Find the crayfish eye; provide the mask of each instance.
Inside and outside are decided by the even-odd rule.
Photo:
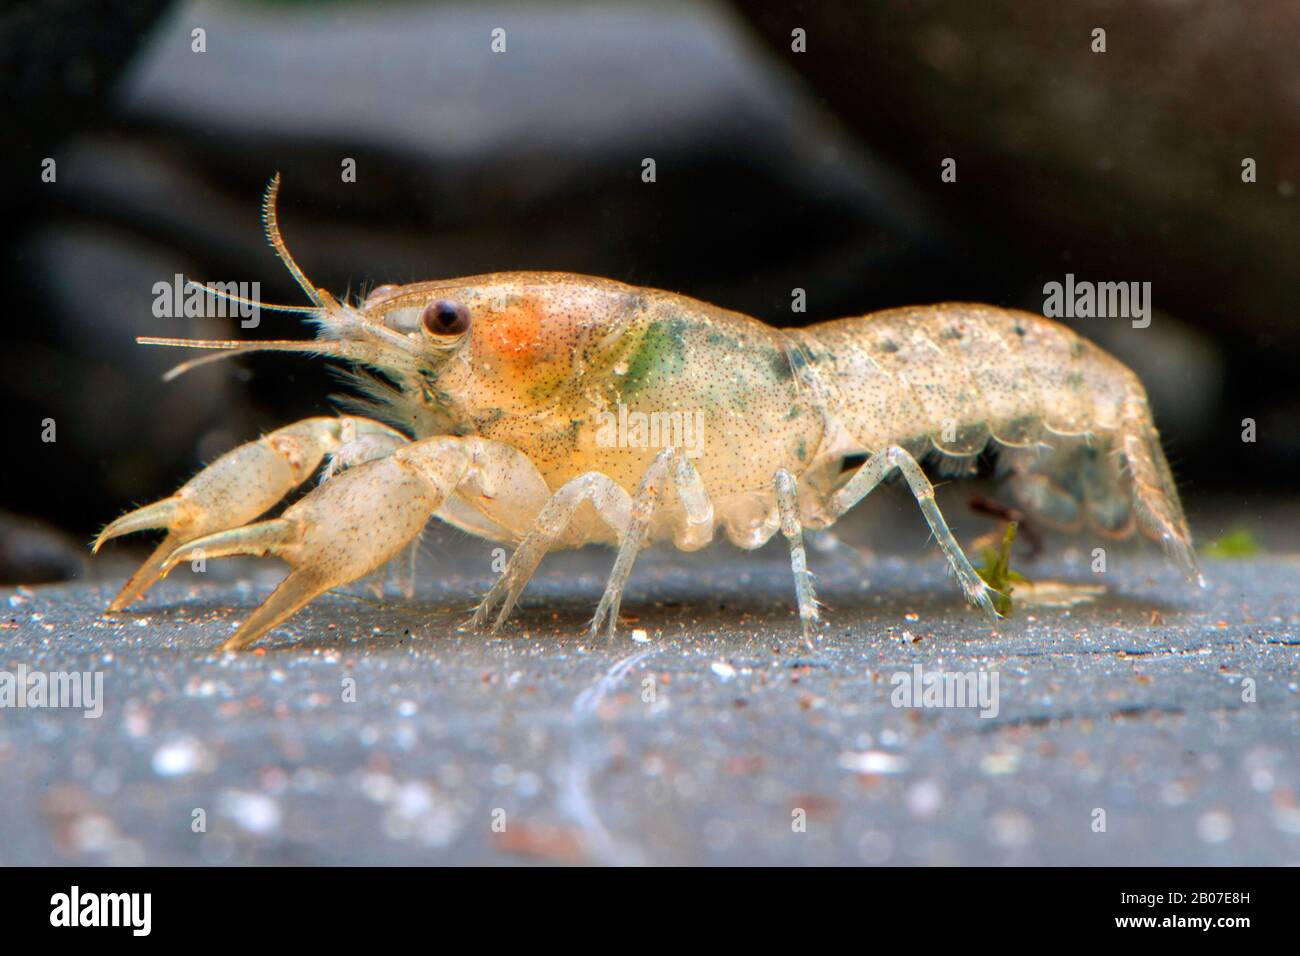
[[[470,315],[466,306],[462,303],[446,300],[438,300],[425,307],[421,315],[421,322],[429,333],[441,336],[458,335],[467,331],[470,324]]]

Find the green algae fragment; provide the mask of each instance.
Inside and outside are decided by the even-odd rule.
[[[1017,522],[1010,522],[1007,526],[1000,547],[996,549],[986,548],[982,553],[983,565],[976,568],[978,575],[998,594],[993,604],[998,613],[1004,617],[1010,614],[1012,607],[1011,597],[1015,582],[1029,583],[1027,578],[1010,568],[1011,547],[1018,528]]]
[[[1224,559],[1240,559],[1254,557],[1261,553],[1261,549],[1253,532],[1243,526],[1238,526],[1204,547],[1203,552],[1207,556]]]

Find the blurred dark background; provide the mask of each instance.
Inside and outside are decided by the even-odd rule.
[[[1081,0],[1068,4],[951,0],[856,3],[658,3],[67,2],[11,3],[0,16],[0,66],[10,143],[3,152],[4,276],[8,305],[0,385],[10,443],[0,510],[0,579],[32,581],[79,574],[90,534],[127,507],[168,495],[203,462],[262,431],[327,409],[337,383],[323,364],[290,357],[252,357],[205,367],[166,385],[160,375],[190,353],[136,346],[135,335],[307,337],[296,319],[267,313],[254,331],[230,319],[155,319],[153,285],[178,273],[201,280],[258,282],[268,302],[302,299],[262,239],[258,200],[270,174],[282,171],[281,222],[291,249],[312,280],[339,293],[373,284],[515,269],[564,269],[672,289],[787,325],[954,297],[1041,310],[1045,281],[1151,281],[1157,315],[1147,330],[1113,318],[1073,323],[1135,368],[1147,384],[1194,522],[1200,501],[1227,501],[1247,519],[1294,491],[1300,459],[1300,396],[1297,391],[1300,224],[1300,4]],[[807,313],[791,314],[791,289],[806,289]],[[957,182],[940,182],[944,158],[957,159]],[[1242,418],[1257,421],[1257,442],[1242,443]],[[1243,159],[1255,159],[1257,182],[1242,182]],[[1092,52],[1094,28],[1106,30],[1106,53]],[[643,159],[655,159],[656,182],[642,182]],[[343,159],[356,160],[356,182],[341,179]],[[56,181],[42,181],[43,159],[55,159]],[[505,52],[492,51],[494,29],[504,29]]]

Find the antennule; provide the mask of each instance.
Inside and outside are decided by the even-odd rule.
[[[276,204],[281,181],[280,173],[277,171],[269,182],[263,202],[263,219],[267,238],[278,256],[299,285],[315,305],[323,309],[326,305],[319,290],[314,287],[297,264],[288,250],[279,229],[276,208]]]
[[[319,306],[299,306],[271,304],[245,298],[217,288],[211,285],[200,283],[193,280],[186,280],[186,286],[201,289],[212,296],[262,310],[299,314],[318,315],[324,310]]]

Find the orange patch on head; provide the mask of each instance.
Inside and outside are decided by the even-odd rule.
[[[572,367],[571,337],[563,319],[549,312],[545,300],[527,296],[513,297],[504,309],[493,311],[482,324],[474,346],[481,374],[489,376],[499,387],[518,394],[522,403],[534,402],[543,397],[568,378]]]
[[[540,303],[526,298],[514,300],[504,311],[494,312],[486,324],[482,338],[483,348],[493,356],[516,366],[527,366],[546,359],[540,353],[543,340],[543,313]]]

